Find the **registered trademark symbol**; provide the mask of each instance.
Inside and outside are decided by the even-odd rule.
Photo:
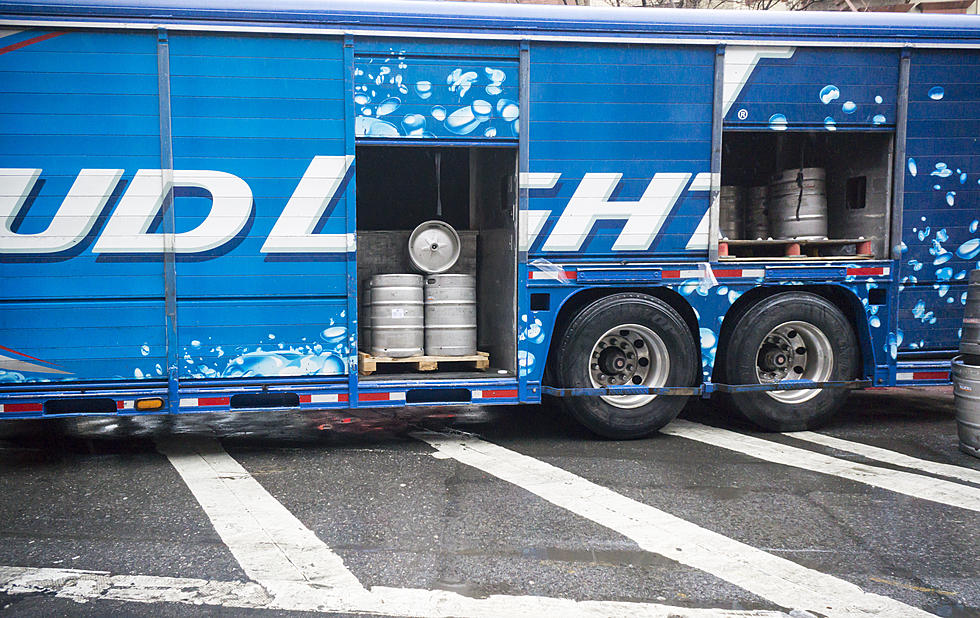
[[[745,120],[748,116],[748,110],[744,108],[741,108],[737,113],[737,117],[741,120]]]

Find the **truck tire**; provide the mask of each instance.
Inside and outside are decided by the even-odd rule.
[[[619,293],[598,300],[589,305],[575,317],[564,332],[557,349],[556,376],[561,387],[593,387],[626,385],[657,386],[693,386],[698,368],[697,346],[689,329],[682,317],[663,300],[636,293]],[[649,435],[673,420],[684,406],[688,396],[624,395],[620,396],[575,396],[562,398],[564,407],[575,419],[600,436],[616,439],[632,439]]]
[[[835,305],[815,294],[803,292],[779,293],[764,299],[741,314],[730,333],[723,360],[724,381],[731,385],[776,382],[786,379],[807,379],[815,381],[842,381],[854,379],[858,373],[859,354],[856,337],[849,321]],[[843,389],[809,389],[801,390],[732,393],[725,396],[737,413],[761,428],[772,431],[798,431],[816,428],[826,423],[839,409],[847,398],[848,391]]]

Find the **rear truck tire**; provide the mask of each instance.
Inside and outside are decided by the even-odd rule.
[[[731,331],[723,360],[724,382],[731,385],[769,383],[792,379],[807,379],[815,381],[844,381],[854,379],[858,374],[859,354],[857,340],[852,326],[844,315],[834,304],[815,294],[804,292],[778,293],[760,301],[742,314]],[[799,390],[729,393],[724,397],[739,414],[762,429],[773,431],[799,431],[817,428],[830,420],[843,404],[849,394],[846,389],[807,389]]]
[[[690,386],[694,384],[699,364],[696,343],[684,319],[664,301],[647,295],[635,293],[619,293],[599,299],[578,313],[563,333],[557,351],[555,374],[561,387],[593,387],[631,385],[650,386]],[[632,439],[646,436],[658,430],[676,417],[689,399],[685,396],[623,395],[619,396],[575,396],[562,398],[563,406],[579,422],[598,435],[614,439]]]

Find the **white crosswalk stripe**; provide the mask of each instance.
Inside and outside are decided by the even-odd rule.
[[[883,468],[852,462],[807,450],[736,432],[678,419],[660,431],[665,434],[677,436],[737,452],[762,460],[846,479],[926,500],[980,512],[980,488],[973,487],[919,474]]]
[[[866,458],[907,468],[918,470],[932,474],[953,478],[980,485],[980,471],[959,466],[924,460],[882,448],[808,431],[803,431],[782,434],[792,438],[826,446],[841,451],[849,452]]]
[[[888,616],[898,618],[932,615],[905,604],[879,595],[865,592],[853,584],[736,541],[634,500],[547,463],[476,438],[424,432],[412,434],[436,448],[441,456],[451,458],[516,485],[550,502],[620,533],[634,541],[642,548],[711,574],[786,608],[806,611],[825,616]]]

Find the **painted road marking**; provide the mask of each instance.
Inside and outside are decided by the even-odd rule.
[[[473,437],[449,435],[430,432],[418,432],[411,435],[437,448],[437,456],[451,458],[516,485],[554,504],[620,533],[634,541],[642,548],[718,577],[783,607],[807,611],[826,616],[888,616],[893,617],[932,616],[926,612],[892,599],[864,591],[854,584],[803,566],[711,531],[632,499],[547,463]]]
[[[248,576],[261,584],[284,581],[306,582],[329,588],[335,588],[350,594],[364,589],[338,556],[261,486],[237,461],[227,454],[216,439],[171,438],[157,442],[158,450],[168,458],[203,508],[221,539],[229,548]]]
[[[678,419],[659,431],[665,434],[686,438],[748,455],[761,460],[843,478],[917,498],[980,512],[980,488],[973,487],[914,473],[894,470],[857,463],[743,434],[683,420]]]
[[[329,597],[317,601],[315,587],[298,596],[272,596],[258,583],[131,575],[112,575],[106,572],[65,569],[10,567],[0,566],[0,591],[9,594],[49,594],[79,602],[109,600],[148,603],[160,602],[256,609],[300,611],[385,613],[389,615],[446,617],[451,616],[525,616],[532,617],[556,615],[576,617],[602,618],[610,616],[666,618],[676,616],[682,618],[785,618],[786,614],[776,611],[695,609],[627,602],[599,602],[533,597],[492,596],[485,599],[475,599],[441,591],[407,590],[375,588],[378,603],[370,608],[331,603]]]
[[[789,437],[826,446],[842,451],[853,453],[871,459],[907,468],[919,470],[932,474],[953,478],[980,485],[980,471],[965,467],[925,460],[882,448],[846,440],[826,435],[808,431],[790,432],[782,434]]]
[[[213,593],[222,605],[238,607],[264,607],[301,611],[376,613],[396,616],[451,617],[530,616],[553,615],[601,617],[610,616],[752,616],[778,616],[780,612],[730,611],[713,609],[691,610],[674,606],[648,603],[573,600],[533,596],[494,595],[480,600],[445,591],[375,587],[367,591],[331,549],[260,485],[234,458],[227,454],[217,440],[180,438],[158,441],[158,449],[166,455],[201,505],[215,529],[245,571],[267,593],[268,599],[257,597],[250,583],[240,583],[242,603],[263,603],[259,605],[240,605],[228,601],[227,587],[234,583],[190,580],[188,601],[180,601],[182,587],[166,578],[143,578],[136,584],[128,583],[134,576],[115,576],[84,571],[38,569],[18,572],[14,566],[0,569],[13,569],[11,583],[0,582],[0,591],[21,590],[23,578],[44,590],[63,595],[92,593],[91,598],[108,598],[107,593],[129,595],[125,600],[207,603]]]

